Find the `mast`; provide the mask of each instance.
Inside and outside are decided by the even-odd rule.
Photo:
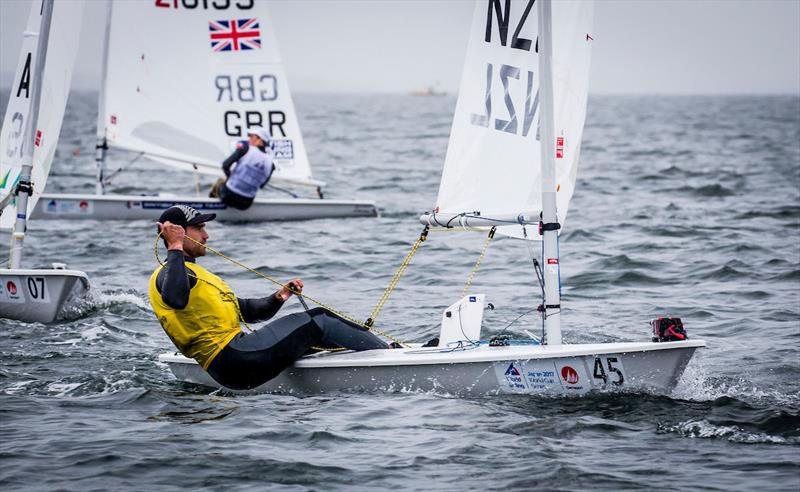
[[[554,94],[552,68],[552,9],[551,0],[539,0],[539,62],[541,102],[540,125],[541,136],[542,214],[543,254],[545,291],[544,308],[546,342],[550,345],[561,345],[562,341],[560,321],[560,302],[558,232],[559,227],[557,211],[555,173]]]
[[[42,11],[36,57],[33,75],[33,92],[30,104],[29,118],[25,127],[23,156],[19,182],[16,189],[17,196],[17,213],[12,236],[9,265],[10,269],[19,269],[20,265],[27,220],[27,208],[28,200],[33,192],[33,184],[31,178],[34,148],[37,144],[34,135],[37,130],[39,109],[43,82],[43,76],[53,9],[53,0],[42,0]]]
[[[98,111],[96,132],[97,138],[95,159],[96,163],[96,193],[100,195],[105,193],[104,175],[105,173],[105,159],[108,148],[106,136],[105,113],[106,86],[107,82],[111,18],[113,5],[111,1],[108,1],[104,38],[104,44],[102,60],[101,77],[101,81],[98,99]]]

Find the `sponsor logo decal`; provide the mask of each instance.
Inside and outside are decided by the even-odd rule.
[[[520,376],[521,374],[519,370],[515,367],[513,363],[511,363],[505,373],[506,376]]]
[[[477,300],[475,296],[470,296],[469,298],[469,302],[476,302]]]
[[[35,146],[39,147],[41,145],[42,137],[42,132],[41,130],[37,130],[35,138]]]
[[[523,375],[524,368],[521,364],[519,369],[512,361],[508,366],[503,373],[502,366],[495,366],[499,381],[506,391],[514,393],[524,393],[530,391]],[[501,373],[503,377],[499,377]]]
[[[567,384],[574,385],[579,383],[579,376],[577,371],[570,366],[564,366],[561,371],[562,378]]]
[[[559,159],[564,157],[564,138],[562,137],[557,137],[556,142],[556,158]]]
[[[17,288],[14,282],[9,280],[6,284],[6,289],[9,294],[9,295],[14,296],[17,294]]]

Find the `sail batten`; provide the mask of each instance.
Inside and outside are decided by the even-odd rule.
[[[479,212],[484,216],[518,214],[542,209],[541,180],[541,152],[539,124],[541,98],[538,47],[538,9],[532,7],[534,2],[509,2],[478,0],[475,6],[463,74],[435,210],[439,213],[456,214]],[[563,223],[574,188],[585,113],[591,40],[592,4],[587,1],[553,3],[553,71],[556,154],[555,182],[559,222]],[[500,227],[499,233],[520,237],[525,235],[521,227]]]

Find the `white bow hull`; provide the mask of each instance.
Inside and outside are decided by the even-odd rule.
[[[0,269],[0,317],[29,322],[51,323],[57,319],[71,303],[83,297],[89,291],[89,283],[87,275],[79,271],[54,269]]]
[[[518,346],[490,347],[486,345],[464,350],[416,347],[407,349],[377,350],[361,352],[325,353],[304,357],[274,379],[250,391],[313,394],[342,391],[434,391],[461,396],[508,394],[530,394],[559,396],[580,395],[593,391],[643,391],[666,394],[674,389],[696,349],[706,345],[701,339],[681,342],[643,343],[614,343],[550,346]],[[194,360],[175,354],[161,354],[159,361],[167,364],[178,380],[214,387],[220,387]]]

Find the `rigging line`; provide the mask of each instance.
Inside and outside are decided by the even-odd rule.
[[[477,260],[468,279],[464,288],[461,295],[462,299],[466,294],[469,289],[479,267],[486,253],[490,243],[494,236],[496,231],[496,227],[492,227],[489,232],[489,233]]]
[[[463,212],[462,214],[456,215],[455,215],[448,220],[444,227],[446,228],[450,228],[451,227],[450,225],[452,221],[459,217],[463,216]]]
[[[140,152],[137,156],[126,164],[120,167],[106,176],[103,180],[103,185],[110,185],[113,178],[124,170],[131,166],[143,156],[146,154],[144,152]]]
[[[531,242],[532,241],[526,241],[526,248],[527,249],[533,265],[536,276],[542,292],[542,298],[544,299],[545,294],[544,287],[544,278],[541,269],[540,265],[535,256]],[[529,239],[526,228],[523,224],[523,236],[525,240]]]
[[[285,288],[297,296],[302,297],[339,316],[348,321],[402,345],[407,345],[398,339],[374,328],[338,310],[331,307],[312,297],[300,292],[288,285],[280,282],[271,277],[243,264],[240,262],[188,236],[183,237],[187,239],[225,259],[267,280],[283,288]],[[162,234],[160,230],[156,237],[154,248],[156,258],[158,262],[162,267],[166,265],[160,258],[158,253],[159,243]]]
[[[298,195],[291,191],[271,184],[265,184],[266,187],[282,192],[288,194],[294,198],[299,198],[299,195]]]
[[[494,336],[500,336],[507,332],[509,328],[523,317],[533,312],[538,310],[538,306],[537,308],[533,308],[520,314],[519,316],[509,323],[496,335]]]
[[[370,315],[365,322],[364,325],[371,327],[379,314],[387,302],[389,297],[398,284],[402,276],[419,248],[427,238],[430,228],[426,225],[419,237],[412,246],[411,250],[407,254],[400,266],[393,276],[381,297],[376,304]]]

